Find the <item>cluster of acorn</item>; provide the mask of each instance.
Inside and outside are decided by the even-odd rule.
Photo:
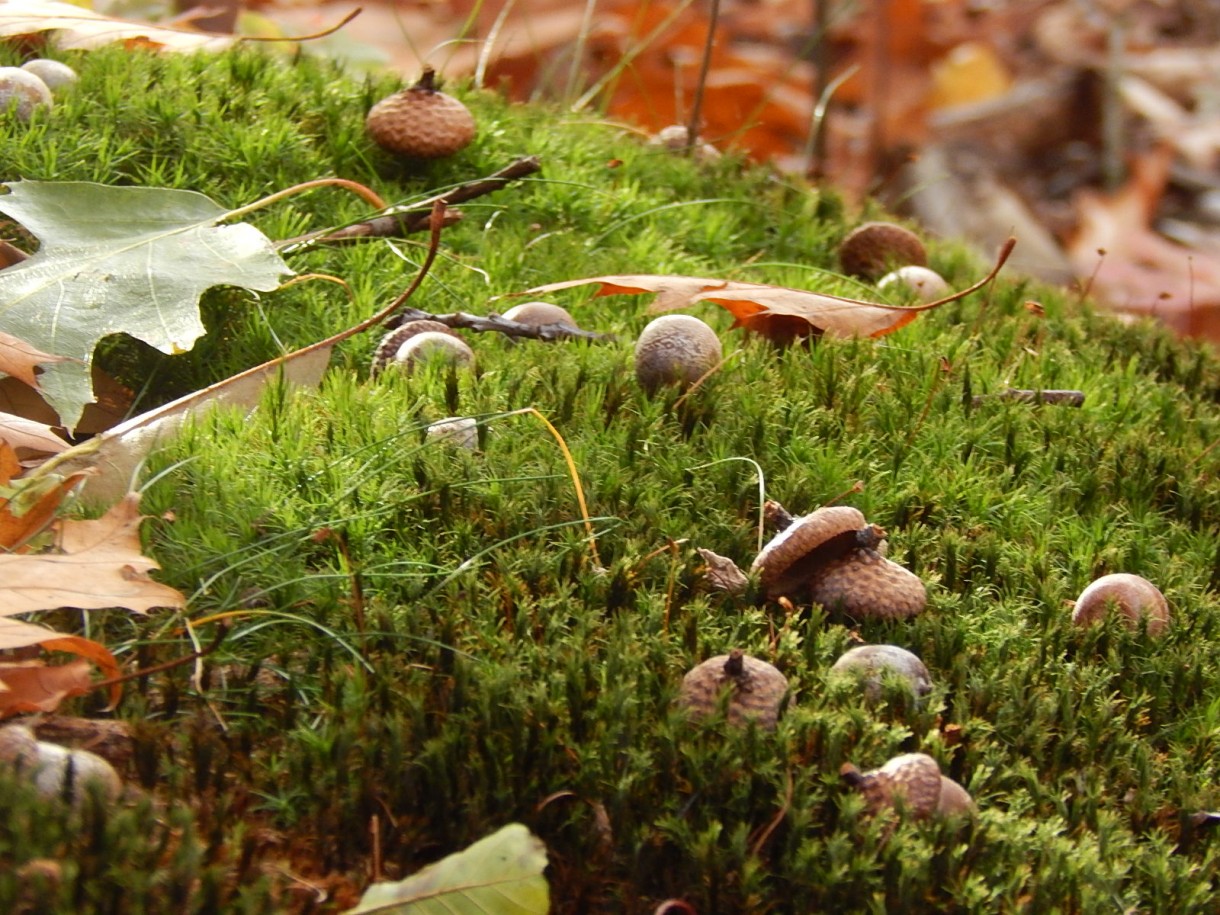
[[[53,94],[77,82],[77,75],[71,67],[58,61],[44,58],[37,58],[26,62],[20,67],[0,67],[0,117],[7,113],[26,123],[37,109],[50,109],[53,103]]]

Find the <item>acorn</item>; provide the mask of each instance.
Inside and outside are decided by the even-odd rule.
[[[882,699],[886,678],[904,687],[918,700],[932,691],[932,684],[929,672],[919,657],[907,650],[895,645],[881,644],[852,647],[839,658],[830,669],[830,675],[855,680],[867,700],[874,702]]]
[[[751,565],[769,599],[807,597],[828,609],[858,619],[869,618],[892,619],[913,617],[926,607],[926,588],[920,577],[883,556],[885,529],[867,522],[860,510],[847,506],[827,506],[801,517],[791,517],[777,504],[770,509],[773,516],[785,519],[782,529],[760,552]]]
[[[923,267],[927,265],[927,254],[923,243],[914,232],[898,224],[886,222],[867,222],[849,233],[839,246],[838,255],[841,270],[844,274],[876,280],[892,269],[911,265]]]
[[[1164,634],[1170,623],[1170,610],[1165,596],[1156,585],[1141,576],[1128,573],[1112,573],[1096,579],[1083,591],[1075,602],[1072,618],[1073,623],[1082,627],[1098,622],[1113,608],[1128,628],[1135,629],[1145,625],[1149,635],[1156,637]]]
[[[644,391],[652,393],[662,386],[673,384],[689,386],[713,369],[721,361],[723,353],[721,342],[713,329],[700,319],[689,315],[675,314],[656,318],[645,327],[636,341],[634,352],[635,375]]]
[[[716,711],[722,692],[730,691],[727,712],[728,723],[741,727],[753,719],[761,728],[771,730],[775,728],[782,700],[787,690],[787,679],[779,670],[769,663],[745,654],[739,649],[733,649],[729,654],[712,657],[693,668],[684,676],[678,701],[695,719],[704,719]]]
[[[376,143],[387,150],[401,156],[420,159],[440,158],[457,153],[472,141],[476,133],[476,125],[473,115],[461,101],[441,91],[433,68],[425,68],[418,82],[376,103],[369,111],[366,120],[366,131]]]
[[[407,345],[413,338],[426,334],[434,335],[425,338],[425,343],[436,348],[436,335],[447,335],[453,338],[453,349],[457,362],[473,361],[473,353],[457,333],[443,323],[427,319],[406,321],[383,336],[376,347],[371,361],[370,374],[375,377],[388,367],[396,364],[411,367],[419,358],[423,349]]]
[[[844,764],[839,771],[842,780],[862,794],[869,814],[875,815],[887,810],[901,809],[916,820],[938,817],[972,816],[976,811],[975,804],[963,787],[942,774],[935,759],[924,753],[907,753],[893,758],[879,769],[862,773],[851,763]]]

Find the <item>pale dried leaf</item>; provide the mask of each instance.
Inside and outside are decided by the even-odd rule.
[[[56,434],[49,426],[7,413],[0,412],[0,438],[13,448],[41,454],[53,454],[62,452],[69,447],[68,443]]]
[[[78,458],[73,456],[60,465],[62,469],[91,470],[81,495],[90,505],[108,505],[120,499],[133,487],[139,468],[156,447],[192,417],[199,417],[215,406],[254,408],[258,403],[267,384],[282,376],[289,385],[316,388],[327,367],[332,346],[312,346],[290,354],[281,361],[258,366],[116,425],[91,439]]]
[[[52,41],[58,47],[66,49],[91,49],[117,42],[128,42],[170,51],[191,52],[202,50],[219,51],[230,47],[236,40],[234,36],[210,34],[194,30],[156,26],[109,17],[69,3],[52,0],[0,0],[0,36],[14,36],[53,31]]]
[[[151,579],[147,574],[159,566],[141,553],[139,526],[143,518],[138,509],[139,493],[131,493],[97,520],[69,520],[62,523],[59,542],[61,553],[29,555],[0,555],[0,579],[6,585],[0,593],[0,616],[61,607],[92,609],[119,607],[140,613],[159,607],[178,608],[185,606],[185,597],[175,589]]]

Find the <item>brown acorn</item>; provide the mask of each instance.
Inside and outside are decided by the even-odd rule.
[[[875,815],[885,810],[901,808],[915,819],[926,819],[933,816],[952,817],[975,814],[975,805],[968,793],[957,783],[942,775],[936,760],[924,753],[908,753],[893,758],[879,769],[862,773],[849,762],[840,768],[840,777],[863,795],[869,813]]]
[[[886,222],[869,222],[860,226],[847,235],[839,246],[838,255],[841,270],[844,274],[876,280],[892,269],[907,266],[927,266],[926,250],[922,242],[914,232],[898,224]]]
[[[376,103],[366,117],[366,130],[376,143],[389,151],[401,156],[423,159],[441,158],[458,152],[472,141],[476,132],[476,124],[472,114],[461,101],[439,90],[434,70],[425,68],[419,82]]]
[[[907,618],[918,614],[926,607],[926,589],[919,577],[881,554],[886,533],[883,528],[867,522],[860,510],[847,506],[828,506],[801,517],[792,517],[775,503],[769,503],[771,516],[783,525],[782,530],[762,549],[751,566],[769,598],[807,596],[825,608],[857,618]]]

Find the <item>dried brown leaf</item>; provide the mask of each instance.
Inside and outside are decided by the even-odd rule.
[[[66,357],[45,353],[13,335],[0,332],[0,372],[16,378],[33,388],[37,388],[37,377],[33,369],[38,365],[54,362],[65,361]]]
[[[0,717],[6,717],[23,712],[44,711],[54,710],[64,699],[88,692],[92,687],[91,666],[86,660],[77,660],[64,665],[47,666],[39,662],[28,662],[0,664]]]
[[[706,301],[721,305],[735,317],[735,327],[744,327],[784,344],[798,337],[827,335],[845,337],[859,336],[880,337],[907,325],[922,312],[959,299],[977,290],[994,278],[1011,252],[1016,240],[1010,238],[1001,249],[995,265],[986,277],[967,288],[939,300],[921,305],[904,307],[847,298],[787,287],[694,277],[655,275],[613,275],[566,281],[534,287],[521,294],[542,294],[583,285],[599,284],[597,295],[656,293],[657,297],[649,308],[650,313],[670,311]]]
[[[59,553],[10,555],[0,555],[0,578],[6,586],[0,593],[0,616],[61,607],[92,609],[121,607],[140,614],[157,607],[178,608],[185,606],[185,597],[175,589],[151,579],[148,573],[159,565],[141,554],[139,526],[143,518],[138,509],[139,493],[131,493],[97,520],[64,520],[59,531]]]
[[[220,51],[230,46],[237,40],[232,36],[211,34],[194,30],[156,26],[113,18],[69,3],[52,0],[6,0],[0,3],[0,36],[14,36],[54,32],[54,43],[60,48],[83,49],[94,48],[117,42],[169,51],[190,52],[202,50]]]

